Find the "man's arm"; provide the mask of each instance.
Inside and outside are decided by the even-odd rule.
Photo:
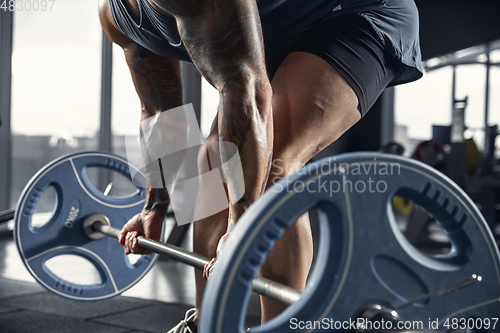
[[[176,59],[159,56],[145,49],[122,34],[114,24],[106,1],[101,1],[99,8],[99,13],[102,26],[109,38],[124,49],[125,58],[130,70],[134,85],[141,102],[141,120],[145,120],[162,112],[182,105],[182,95],[180,61]],[[170,200],[167,188],[149,188],[143,212],[131,219],[124,228],[120,237],[120,243],[124,244],[126,253],[146,253],[137,248],[133,243],[127,244],[124,239],[129,231],[136,231],[150,238],[158,239],[160,235],[163,221],[166,215]],[[170,150],[166,142],[165,151]]]
[[[136,90],[141,100],[142,112],[142,120],[146,119],[159,113],[182,105],[182,91],[181,80],[180,61],[176,59],[158,56],[150,51],[135,43],[130,43],[124,49],[126,60],[129,67]]]
[[[181,83],[180,60],[158,56],[135,43],[130,43],[124,49],[126,60],[130,70],[135,87],[141,101],[141,121],[154,116],[162,112],[182,105],[182,94]],[[158,214],[165,218],[170,201],[169,196],[166,188],[149,188],[146,203],[144,210]],[[165,152],[171,151],[170,142],[163,142]]]
[[[135,87],[141,101],[142,107],[142,118],[145,119],[172,108],[182,105],[182,94],[180,61],[173,58],[159,56],[137,44],[121,33],[115,25],[108,5],[106,0],[100,0],[99,9],[99,14],[102,27],[110,39],[124,50],[126,61],[129,67]]]
[[[231,202],[230,213],[230,222],[235,222],[245,210],[264,190],[271,162],[273,140],[272,107],[271,109],[272,89],[266,72],[263,41],[258,10],[255,0],[156,0],[157,5],[176,17],[179,31],[183,42],[195,65],[201,73],[220,93],[219,120],[218,118],[220,140],[234,143],[238,148],[243,168],[245,192],[243,198],[236,202]],[[228,190],[234,198],[241,188],[236,179],[228,178]],[[221,163],[227,162],[231,157],[221,144]]]

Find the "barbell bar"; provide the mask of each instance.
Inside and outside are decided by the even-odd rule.
[[[166,243],[161,242],[150,239],[144,236],[137,236],[138,245],[142,248],[148,250],[193,267],[199,270],[203,270],[206,264],[210,262],[209,258],[186,250],[180,247]],[[297,301],[300,297],[300,292],[292,288],[262,277],[256,277],[252,283],[252,291],[281,303],[289,305]],[[98,213],[87,218],[85,225],[90,225],[90,228],[85,228],[85,230],[90,230],[114,238],[118,238],[120,229],[104,223],[102,221],[108,218]]]
[[[16,209],[13,208],[0,212],[0,223],[8,222],[8,221],[12,220],[15,214],[15,210]]]

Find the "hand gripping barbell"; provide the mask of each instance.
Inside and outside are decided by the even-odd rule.
[[[291,321],[306,323],[327,320],[333,325],[363,318],[385,318],[396,323],[406,320],[438,323],[437,333],[446,331],[446,321],[455,318],[492,318],[500,314],[500,256],[488,226],[472,201],[446,177],[421,163],[397,156],[377,153],[353,153],[330,158],[311,164],[296,174],[284,179],[268,190],[240,219],[227,241],[206,289],[200,325],[201,332],[246,332],[243,323],[250,289],[263,280],[262,289],[272,290],[269,295],[290,305],[279,317],[251,331],[258,332],[291,332]],[[129,177],[129,167],[126,160],[108,153],[88,152],[68,155],[49,164],[39,171],[28,184],[20,198],[16,211],[14,237],[22,258],[27,268],[42,285],[61,296],[81,300],[96,300],[114,296],[129,288],[142,278],[153,265],[157,254],[142,256],[134,265],[129,263],[115,237],[118,230],[129,218],[143,208],[145,190],[141,189],[124,198],[105,196],[92,185],[85,171],[89,167],[105,167]],[[301,214],[312,209],[317,209],[320,222],[319,251],[305,290],[301,294],[286,287],[264,280],[254,279],[260,266],[275,243],[283,233]],[[410,199],[432,215],[448,235],[453,249],[445,255],[431,256],[422,253],[407,241],[397,225],[391,205],[394,194]],[[45,261],[62,254],[75,254],[87,259],[97,268],[101,277],[101,284],[81,286],[65,281],[46,268]],[[39,228],[32,226],[31,219],[38,200],[48,186],[53,186],[57,194],[57,206],[49,222]],[[165,252],[179,260],[199,268],[209,260],[195,255],[171,248]],[[138,245],[157,252],[164,251],[164,245],[142,238]],[[350,331],[353,326],[341,326],[338,331]],[[364,327],[357,327],[357,332],[369,332]],[[294,331],[313,331],[305,327]],[[102,233],[112,237],[101,237]]]

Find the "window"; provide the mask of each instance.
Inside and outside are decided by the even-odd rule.
[[[406,149],[406,155],[411,155],[419,141],[431,139],[432,135],[432,125],[450,126],[453,103],[453,73],[455,67],[455,99],[460,100],[467,97],[467,105],[465,111],[465,125],[467,129],[464,134],[466,139],[473,138],[478,148],[482,150],[484,146],[484,141],[486,82],[487,67],[486,62],[486,46],[478,46],[436,59],[431,59],[423,64],[428,69],[423,78],[408,85],[396,86],[395,91],[395,140],[403,144]],[[500,87],[500,50],[496,49],[490,52],[490,61],[493,65],[490,68],[489,93],[489,106],[488,125],[500,124],[500,98],[496,92]]]
[[[55,158],[73,151],[97,148],[96,134],[99,130],[101,51],[101,29],[98,17],[96,3],[77,0],[55,1],[50,11],[20,10],[15,12],[14,18],[12,74],[12,172],[11,206],[14,206],[23,188],[30,178],[43,166]]]
[[[405,146],[405,155],[411,155],[415,147],[419,141],[430,139],[432,135],[432,124],[449,124],[451,121],[452,68],[446,67],[425,74],[420,80],[408,84],[395,87],[395,141],[399,142]]]

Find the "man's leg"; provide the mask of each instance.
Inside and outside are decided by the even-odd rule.
[[[199,220],[194,223],[193,241],[194,252],[210,258],[216,257],[216,251],[219,240],[227,230],[229,209],[226,209],[216,214]],[[213,130],[201,148],[198,157],[198,169],[200,175],[220,166],[220,160],[216,161],[212,161],[210,157],[218,156],[217,152],[208,152],[218,148],[218,129],[215,125]],[[202,182],[200,182],[200,189],[196,204],[196,210],[197,214],[203,214],[203,212],[210,211],[211,200],[207,200],[207,196],[210,196],[211,189]],[[204,291],[207,280],[203,276],[203,272],[195,269],[196,291],[196,308],[200,311]],[[196,323],[199,316],[194,317]]]
[[[358,99],[354,91],[341,75],[324,60],[313,54],[301,52],[293,52],[287,56],[279,68],[272,82],[273,91],[274,147],[273,164],[267,184],[267,188],[280,179],[298,170],[315,155],[337,139],[361,118],[358,108]],[[300,290],[304,289],[312,258],[312,240],[308,215],[304,214],[283,236],[276,244],[260,271],[261,275],[265,277]],[[265,322],[275,317],[285,309],[286,305],[261,297],[262,321]]]
[[[274,145],[273,162],[267,185],[267,189],[275,182],[301,168],[308,160],[335,140],[360,119],[357,96],[345,80],[330,65],[320,58],[309,53],[297,52],[289,54],[278,70],[272,82],[273,90]],[[312,240],[308,216],[305,214],[292,226],[276,244],[261,269],[261,275],[265,277],[300,290],[304,288],[312,259]],[[210,257],[214,257],[218,240],[227,228],[227,211],[195,223],[194,230],[195,251]],[[262,297],[262,322],[270,320],[284,310],[287,306]],[[205,284],[201,272],[197,272],[197,305],[200,305]],[[216,133],[212,133],[208,141],[217,140]],[[199,156],[206,156],[203,150]],[[203,204],[202,197],[199,204]]]

